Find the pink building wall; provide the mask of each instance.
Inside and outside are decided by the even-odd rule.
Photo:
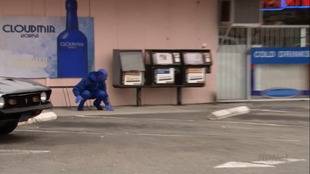
[[[95,25],[95,70],[103,68],[112,73],[112,49],[200,49],[203,43],[207,44],[206,48],[212,50],[214,64],[212,67],[212,73],[206,76],[206,86],[203,88],[187,88],[182,90],[184,104],[195,103],[206,103],[212,101],[212,96],[216,91],[216,60],[217,38],[217,0],[78,0],[78,17],[88,16],[94,17]],[[0,0],[0,16],[66,16],[65,0]],[[176,89],[164,88],[162,89],[142,89],[142,105],[167,104],[176,104]],[[116,89],[112,87],[112,78],[107,80],[108,93],[110,101],[113,106],[126,105],[135,105],[135,89]],[[74,85],[81,79],[32,79],[43,84],[52,86],[67,85]],[[62,89],[53,89],[52,100],[54,106],[66,106]],[[71,105],[76,106],[72,89],[68,89],[70,96]]]

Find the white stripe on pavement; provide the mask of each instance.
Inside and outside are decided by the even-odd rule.
[[[274,167],[276,166],[270,165],[260,164],[256,164],[241,162],[237,162],[231,161],[233,162],[229,162],[213,167],[216,168],[243,168],[258,167]]]
[[[18,154],[22,154],[37,153],[47,153],[51,151],[43,150],[0,150],[0,155],[7,155]]]

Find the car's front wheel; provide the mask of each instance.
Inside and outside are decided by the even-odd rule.
[[[15,130],[18,124],[18,121],[10,121],[3,125],[0,125],[0,135],[5,135],[10,133]]]

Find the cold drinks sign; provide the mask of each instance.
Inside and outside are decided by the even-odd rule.
[[[253,48],[250,50],[251,60],[250,58],[251,66],[251,96],[265,96],[273,98],[286,97],[292,97],[298,95],[305,96],[309,96],[309,88],[306,90],[304,85],[298,86],[301,81],[300,85],[305,83],[304,82],[309,80],[309,75],[306,79],[303,75],[309,72],[304,72],[303,65],[309,66],[309,58],[310,52],[309,47],[293,47],[291,48]],[[296,83],[298,84],[291,85],[287,82]],[[292,86],[298,87],[298,89],[292,89]],[[292,67],[297,67],[301,69],[292,69]],[[280,66],[268,66],[270,65],[274,65],[276,64]],[[269,88],[265,89],[267,85]],[[297,81],[294,79],[298,79]],[[266,72],[264,71],[269,70]]]
[[[309,62],[309,48],[307,47],[295,47],[293,48],[252,48],[251,51],[251,63],[254,64],[308,64]]]
[[[84,77],[88,72],[93,71],[94,63],[94,22],[93,18],[87,17],[77,17],[77,4],[76,0],[66,0],[66,7],[67,13],[66,17],[27,17],[5,16],[0,17],[0,24],[1,28],[0,33],[0,76],[27,78],[65,78]]]

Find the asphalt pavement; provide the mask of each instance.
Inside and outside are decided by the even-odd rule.
[[[74,110],[58,109],[52,110],[59,115],[57,120],[20,126],[11,134],[0,138],[0,174],[102,174],[249,174],[309,174],[309,110],[306,103],[291,105],[281,104],[251,104],[252,111],[248,114],[215,121],[206,119],[208,114],[212,111],[219,109],[235,106],[241,104],[215,105],[172,106],[132,107],[116,107],[114,112],[90,110],[79,112]]]

